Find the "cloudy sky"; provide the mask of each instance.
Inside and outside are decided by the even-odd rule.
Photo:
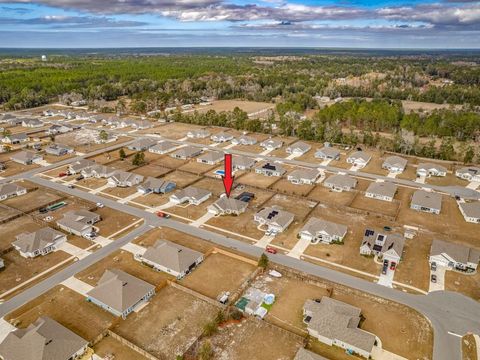
[[[0,1],[0,47],[74,48],[142,47],[241,46],[272,47],[347,47],[370,48],[480,48],[480,1],[456,0],[340,0],[265,0],[257,2],[245,0],[35,0]]]

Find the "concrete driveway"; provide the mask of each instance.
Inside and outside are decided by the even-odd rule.
[[[392,288],[394,286],[392,285],[395,271],[390,269],[390,263],[389,266],[387,269],[387,273],[385,274],[380,273],[380,278],[379,276],[378,284],[384,286]]]
[[[443,266],[438,266],[437,264],[437,268],[436,271],[430,271],[429,288],[429,292],[436,291],[440,291],[444,290],[445,286],[445,274],[447,270],[447,268]],[[437,278],[437,282],[433,283],[431,280],[431,275],[432,275],[435,274]]]

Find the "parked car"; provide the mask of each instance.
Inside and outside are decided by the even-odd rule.
[[[59,173],[58,177],[64,177],[68,175],[66,172],[63,172]]]
[[[389,226],[384,226],[383,230],[384,229],[386,231],[390,231],[393,229]]]
[[[97,205],[96,206],[99,208],[103,208],[104,206],[104,204],[99,202],[95,204]]]
[[[434,274],[432,274],[431,277],[431,281],[432,283],[436,283],[437,281],[437,276]]]
[[[277,252],[278,251],[274,248],[269,246],[267,247],[266,248],[266,252],[272,254],[276,254]]]
[[[48,209],[46,208],[40,208],[39,211],[39,213],[43,214],[48,212]]]
[[[89,240],[94,240],[97,236],[98,235],[94,232],[90,232],[92,233],[88,233],[84,235],[85,238]]]
[[[170,218],[170,215],[160,211],[159,211],[156,213],[158,217],[165,218],[167,219]]]
[[[385,259],[383,262],[383,266],[388,266],[389,261]]]
[[[390,270],[395,270],[396,266],[396,263],[395,262],[391,262],[390,266]]]
[[[77,177],[76,180],[79,181],[84,179],[84,177],[85,176],[81,175]]]
[[[386,275],[387,274],[388,264],[387,265],[383,265],[382,272],[383,275]]]
[[[67,187],[71,189],[73,189],[75,186],[72,184],[68,184]]]
[[[432,262],[431,265],[431,269],[432,271],[436,271],[437,270],[437,266],[435,262]]]

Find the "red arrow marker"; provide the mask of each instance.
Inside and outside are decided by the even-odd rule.
[[[233,175],[232,174],[232,155],[230,154],[225,154],[224,157],[224,165],[225,163],[224,171],[224,175],[222,178],[225,190],[227,197],[230,197],[230,194],[234,179]]]

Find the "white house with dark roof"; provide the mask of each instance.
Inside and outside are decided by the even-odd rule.
[[[418,164],[416,173],[418,176],[427,177],[434,176],[438,177],[442,177],[446,176],[447,172],[447,169],[443,166],[437,164],[429,163],[422,163]]]
[[[382,164],[382,168],[387,170],[391,173],[402,173],[405,169],[407,165],[408,161],[405,159],[401,157],[397,156],[390,156],[386,158]]]
[[[35,118],[25,118],[23,119],[22,120],[22,127],[36,128],[41,127],[45,124],[41,121]]]
[[[81,170],[81,174],[86,178],[94,177],[95,178],[108,178],[118,171],[117,169],[105,165],[93,164],[92,166],[86,167]]]
[[[346,160],[346,162],[355,166],[359,168],[363,168],[364,167],[368,164],[371,159],[371,155],[365,152],[361,151],[356,151],[348,156]]]
[[[386,260],[393,262],[399,263],[401,259],[405,242],[405,239],[402,235],[394,233],[383,233],[376,230],[366,229],[360,247],[360,255],[373,255],[381,257]]]
[[[459,208],[465,220],[466,221],[472,223],[480,224],[480,201],[475,201],[473,202],[460,202],[459,204]]]
[[[397,185],[388,181],[383,182],[371,182],[365,193],[365,197],[392,202],[397,191],[398,187]]]
[[[230,197],[222,196],[215,202],[208,207],[208,212],[209,212],[218,216],[229,215],[239,215],[242,213],[244,213],[249,203]]]
[[[94,165],[96,163],[92,161],[87,159],[80,159],[78,160],[73,161],[75,162],[70,163],[68,168],[68,172],[72,174],[76,174],[80,173],[85,169]]]
[[[260,174],[266,176],[271,176],[280,177],[287,172],[286,171],[280,164],[267,162],[255,168],[255,173]]]
[[[456,269],[464,271],[469,270],[476,270],[478,266],[480,258],[480,250],[454,243],[435,239],[432,243],[430,251],[429,262],[430,264],[434,263],[440,266],[446,267],[450,269]]]
[[[299,141],[295,143],[291,145],[290,145],[286,148],[286,152],[291,155],[300,156],[306,153],[311,149],[310,145],[304,142],[300,141]]]
[[[428,192],[424,190],[416,190],[413,195],[411,201],[410,208],[414,210],[421,211],[434,214],[440,214],[441,209],[442,205],[442,195],[438,193],[432,192]]]
[[[169,198],[172,203],[177,204],[187,203],[195,205],[199,205],[210,198],[212,194],[210,191],[192,186],[187,187],[187,188],[177,191]]]
[[[259,226],[266,226],[268,231],[278,233],[283,232],[293,222],[294,218],[294,214],[276,207],[267,207],[262,209],[254,215],[254,221],[258,223]]]
[[[220,132],[220,133],[215,134],[210,137],[211,140],[217,143],[221,143],[229,141],[231,141],[234,137],[232,134],[224,132]]]
[[[283,141],[276,139],[267,139],[260,143],[260,146],[266,150],[273,150],[281,148],[283,144]]]
[[[340,152],[338,149],[331,147],[324,147],[322,148],[317,150],[314,157],[324,160],[339,160],[340,156]]]
[[[480,167],[472,166],[468,167],[464,167],[460,169],[457,169],[455,173],[457,177],[468,181],[473,181],[480,182]]]
[[[329,244],[333,242],[343,242],[343,240],[348,231],[347,226],[317,218],[311,217],[307,222],[302,228],[299,233],[300,239],[307,240],[314,244],[322,243]]]
[[[12,134],[4,137],[2,140],[5,143],[13,145],[18,144],[24,143],[29,141],[30,140],[28,135],[25,133],[15,133],[17,134]]]
[[[27,189],[14,183],[8,183],[4,184],[0,184],[0,201],[2,201],[12,197],[19,196],[23,195],[27,193]]]
[[[45,148],[45,152],[48,154],[56,156],[64,156],[68,154],[74,153],[74,149],[65,145],[59,144],[52,144]]]
[[[287,175],[287,180],[291,182],[292,184],[301,185],[310,185],[314,184],[320,175],[319,171],[315,169],[308,169],[304,168],[306,169],[297,169],[293,171]]]
[[[56,230],[46,227],[29,233],[22,233],[16,236],[16,240],[12,244],[22,257],[27,258],[33,258],[39,256],[43,256],[58,249],[63,244],[67,241],[66,235]]]
[[[324,186],[334,191],[340,192],[345,191],[350,191],[356,187],[358,181],[354,178],[348,175],[336,174],[335,174],[326,179],[323,183],[323,187]]]

